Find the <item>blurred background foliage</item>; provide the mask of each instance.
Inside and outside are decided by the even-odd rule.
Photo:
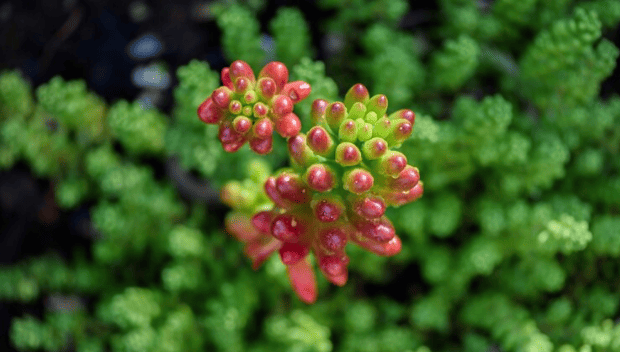
[[[620,4],[617,0],[441,0],[423,5],[399,0],[315,0],[294,7],[294,2],[261,0],[170,3],[122,2],[122,6],[74,1],[39,2],[36,12],[12,1],[0,4],[2,59],[0,65],[0,341],[2,350],[98,351],[374,351],[556,351],[565,352],[620,351],[620,109],[618,59]],[[242,246],[222,230],[226,210],[216,194],[223,183],[236,179],[252,198],[258,173],[286,165],[285,140],[275,140],[274,153],[257,161],[247,147],[232,156],[221,151],[216,128],[197,121],[196,108],[219,84],[219,70],[238,58],[246,61],[256,70],[272,59],[288,64],[292,79],[310,82],[314,91],[296,110],[308,129],[310,103],[317,98],[336,100],[354,83],[364,83],[372,94],[383,93],[389,98],[389,112],[408,107],[417,113],[413,136],[401,149],[420,170],[427,191],[419,201],[388,211],[403,241],[403,252],[388,260],[351,247],[350,281],[344,288],[333,287],[320,277],[318,303],[307,307],[294,296],[277,255],[255,273],[243,255]]]

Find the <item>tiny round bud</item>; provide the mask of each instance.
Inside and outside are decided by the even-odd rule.
[[[404,119],[408,121],[413,125],[414,125],[415,121],[415,114],[412,110],[406,109],[401,109],[389,115],[389,119],[393,120]]]
[[[332,222],[338,220],[342,214],[344,210],[344,204],[333,199],[325,198],[320,200],[314,204],[314,214],[317,219],[322,222]]]
[[[238,77],[234,82],[234,89],[236,93],[242,93],[246,91],[249,87],[249,83],[248,79],[243,77]]]
[[[287,138],[292,137],[298,134],[301,130],[301,122],[298,116],[294,113],[289,113],[276,119],[275,124],[275,129],[282,137]]]
[[[342,141],[351,142],[355,142],[357,139],[357,125],[355,121],[350,119],[345,119],[340,125],[338,133],[339,137]]]
[[[265,139],[272,136],[273,130],[273,125],[272,121],[268,118],[261,118],[261,119],[255,122],[253,128],[253,134],[259,139]]]
[[[379,163],[379,173],[390,176],[395,177],[400,174],[400,172],[404,170],[407,165],[407,159],[405,155],[399,152],[394,151],[390,151],[381,157]]]
[[[384,243],[389,241],[394,238],[395,234],[394,228],[390,221],[385,217],[380,218],[382,219],[376,220],[372,220],[360,219],[353,222],[354,227],[365,237],[380,243]]]
[[[277,88],[274,80],[268,77],[263,77],[259,79],[258,84],[258,93],[266,100],[270,100],[276,93]]]
[[[304,185],[297,174],[284,173],[276,178],[276,188],[279,193],[281,197],[293,203],[300,204],[309,203],[310,197],[305,186]]]
[[[329,153],[332,149],[334,145],[334,141],[329,134],[326,129],[320,126],[315,126],[308,132],[307,139],[307,143],[310,148],[316,153],[320,155],[325,155]]]
[[[319,266],[321,270],[328,278],[341,276],[341,275],[345,274],[347,269],[347,265],[344,260],[339,257],[341,256],[327,256],[319,258]]]
[[[365,142],[362,146],[362,153],[365,159],[372,160],[378,159],[382,156],[388,151],[388,147],[387,142],[383,139],[379,137],[375,137]]]
[[[261,70],[259,74],[259,78],[267,77],[272,79],[276,85],[276,91],[278,92],[283,89],[288,80],[289,73],[286,65],[278,61],[274,61],[269,63]]]
[[[263,211],[256,214],[252,217],[252,223],[255,228],[262,233],[269,233],[271,228],[271,223],[275,216],[274,211]]]
[[[256,92],[252,90],[249,90],[244,94],[243,99],[244,103],[248,104],[252,104],[256,102],[258,98],[257,94]]]
[[[365,192],[371,189],[374,183],[374,179],[372,175],[365,169],[358,168],[353,170],[346,172],[343,178],[344,189],[356,194],[360,194]]]
[[[353,207],[353,211],[358,215],[366,219],[374,219],[379,218],[384,215],[386,209],[386,205],[382,198],[375,196],[369,195],[371,196],[367,196],[355,199],[352,203]]]
[[[338,145],[336,149],[335,158],[337,163],[343,166],[353,166],[358,164],[361,162],[362,158],[361,152],[355,144],[348,142],[343,142]]]
[[[321,164],[314,164],[308,168],[305,177],[306,182],[310,188],[318,192],[326,192],[330,190],[334,187],[335,182],[333,172],[328,169],[325,165]]]
[[[226,122],[222,124],[221,124],[219,129],[218,136],[219,140],[224,144],[229,144],[235,142],[237,142],[242,139],[242,135],[241,135],[235,131],[230,122]]]
[[[395,191],[405,192],[409,190],[413,187],[418,183],[420,179],[419,170],[411,165],[407,165],[404,170],[402,170],[396,178],[388,178],[386,183],[387,187]]]
[[[311,90],[311,86],[307,83],[303,81],[295,81],[289,83],[285,85],[281,93],[290,97],[293,103],[297,103],[303,100],[310,94]]]
[[[413,125],[409,121],[404,119],[401,119],[394,122],[389,134],[387,137],[387,142],[393,145],[398,145],[405,141],[410,136],[413,131]]]
[[[197,112],[199,119],[203,122],[209,124],[216,124],[220,122],[224,117],[223,112],[216,106],[211,98],[208,98],[198,107]]]
[[[248,117],[244,116],[237,116],[233,121],[232,125],[235,131],[240,134],[244,134],[248,132],[251,128],[252,126],[252,122]]]
[[[268,137],[263,139],[257,138],[251,138],[249,141],[250,148],[255,152],[260,155],[264,155],[269,153],[272,151],[273,145],[273,140],[271,136]]]
[[[330,226],[330,227],[320,230],[319,235],[319,242],[322,247],[328,251],[333,252],[337,252],[341,251],[345,248],[347,241],[347,235],[342,229],[338,227]]]
[[[260,118],[266,117],[269,111],[269,110],[268,106],[261,102],[258,102],[254,104],[253,109],[253,113],[255,117]]]
[[[253,71],[249,65],[245,62],[241,60],[237,60],[230,64],[229,70],[230,68],[229,74],[232,81],[234,81],[240,78],[244,78],[247,83],[255,81],[255,77]]]
[[[228,108],[231,114],[237,115],[241,113],[243,107],[240,101],[236,100],[232,100],[234,101],[231,101]]]
[[[363,84],[359,83],[351,87],[345,96],[344,102],[345,106],[349,109],[352,107],[355,102],[359,102],[365,105],[369,99],[369,93],[366,87]]]
[[[231,90],[226,87],[220,87],[213,91],[211,98],[212,97],[214,103],[221,109],[227,109],[229,105],[232,95],[233,94]]]
[[[280,257],[283,263],[288,266],[293,265],[297,263],[308,255],[309,249],[307,245],[303,245],[298,243],[287,243],[289,242],[283,244],[279,251]]]
[[[368,111],[372,111],[376,113],[379,118],[383,117],[385,114],[387,110],[388,104],[388,100],[386,96],[382,94],[379,94],[374,96],[367,102]]]
[[[273,112],[276,117],[283,116],[293,111],[293,101],[288,96],[282,95],[278,95],[272,100],[272,104],[271,104]]]
[[[325,100],[321,99],[317,99],[312,103],[311,110],[311,118],[313,123],[317,123],[320,120],[324,118],[327,107],[330,104]]]
[[[271,224],[271,231],[272,236],[281,241],[286,242],[292,242],[294,243],[298,241],[302,234],[304,229],[299,219],[290,214],[280,214],[275,217]]]
[[[245,144],[246,140],[239,140],[241,141],[237,141],[229,143],[222,143],[222,146],[225,151],[229,153],[233,153],[237,151]]]
[[[334,128],[338,128],[346,116],[346,109],[344,104],[340,102],[335,102],[330,104],[329,104],[325,112],[325,118],[330,127]]]

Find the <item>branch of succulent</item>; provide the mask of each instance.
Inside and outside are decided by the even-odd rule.
[[[220,124],[220,139],[225,150],[234,153],[249,139],[251,149],[261,155],[272,150],[271,135],[273,128],[287,140],[291,166],[265,179],[262,190],[272,203],[271,209],[254,211],[242,195],[236,183],[229,183],[222,189],[222,200],[235,210],[227,217],[226,229],[245,245],[245,252],[256,269],[276,250],[287,269],[292,287],[302,301],[313,304],[317,297],[316,278],[307,256],[312,252],[320,270],[329,281],[340,287],[347,282],[349,258],[344,250],[349,241],[380,256],[393,256],[400,252],[402,244],[391,222],[384,214],[387,206],[400,206],[422,197],[423,188],[418,169],[408,163],[407,156],[395,150],[412,134],[416,114],[405,108],[387,115],[388,99],[382,93],[371,97],[365,85],[357,84],[350,88],[343,101],[330,102],[320,99],[313,101],[310,118],[315,125],[305,134],[301,133],[299,118],[292,112],[294,104],[305,98],[310,92],[310,86],[302,81],[287,83],[288,71],[282,63],[273,62],[264,67],[257,82],[248,64],[236,61],[221,73],[225,86],[217,89],[198,109],[199,117],[203,122]]]

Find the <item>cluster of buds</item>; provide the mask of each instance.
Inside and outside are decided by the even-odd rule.
[[[228,152],[235,152],[248,141],[252,150],[258,154],[268,154],[272,149],[273,142],[272,135],[274,130],[283,137],[287,138],[297,135],[301,129],[301,123],[299,118],[293,111],[294,105],[307,97],[311,89],[308,83],[301,81],[288,82],[288,68],[281,62],[270,62],[260,72],[257,80],[249,64],[238,59],[228,67],[222,70],[221,78],[224,85],[214,90],[211,95],[198,107],[198,116],[200,120],[208,124],[219,124],[219,132],[218,136],[224,149]]]
[[[418,169],[408,163],[406,156],[396,150],[412,133],[416,115],[411,110],[403,109],[387,115],[388,98],[381,94],[371,97],[365,85],[356,84],[348,91],[343,102],[330,102],[320,99],[313,101],[311,115],[314,125],[306,134],[300,133],[299,119],[292,112],[292,104],[306,97],[310,90],[303,82],[286,83],[287,71],[282,63],[272,62],[262,70],[256,83],[249,67],[239,60],[221,73],[226,87],[218,88],[197,111],[202,121],[220,123],[220,138],[226,151],[235,151],[248,139],[253,150],[260,154],[268,153],[271,148],[254,141],[264,139],[265,134],[256,135],[256,127],[263,121],[273,122],[277,132],[287,139],[292,166],[264,180],[262,192],[275,206],[247,211],[239,211],[241,204],[233,187],[225,186],[222,195],[225,202],[235,209],[226,219],[226,229],[245,244],[245,252],[257,269],[272,253],[278,251],[282,262],[287,266],[290,282],[300,299],[308,303],[314,302],[317,296],[316,279],[307,255],[313,253],[321,272],[332,283],[341,287],[347,282],[349,258],[345,251],[346,245],[351,242],[378,255],[391,256],[400,252],[402,244],[390,220],[384,215],[387,206],[400,206],[422,197],[423,188]],[[235,117],[231,98],[250,91],[271,105],[266,109],[268,117],[262,117],[242,135],[239,125],[244,118],[251,124],[247,114]],[[265,87],[271,87],[272,82],[277,82],[270,99],[264,100]],[[258,102],[259,98],[242,100]]]

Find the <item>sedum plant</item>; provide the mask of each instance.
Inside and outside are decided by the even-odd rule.
[[[620,268],[620,98],[616,91],[620,8],[614,0],[535,1],[498,0],[494,1],[442,0],[424,8],[401,0],[323,0],[277,9],[261,0],[212,2],[196,9],[221,37],[221,49],[177,67],[171,112],[124,100],[107,102],[81,81],[57,77],[35,88],[20,71],[2,68],[0,82],[0,248],[12,248],[13,239],[24,235],[24,241],[52,243],[77,233],[84,234],[72,254],[48,252],[0,265],[0,309],[14,315],[0,335],[19,351],[139,352],[224,351],[419,352],[463,351],[620,352],[620,302],[617,275]],[[41,187],[47,204],[55,205],[61,220],[51,221],[45,207],[26,207],[28,193]],[[24,197],[11,197],[23,182]],[[22,175],[31,173],[33,188]]]

